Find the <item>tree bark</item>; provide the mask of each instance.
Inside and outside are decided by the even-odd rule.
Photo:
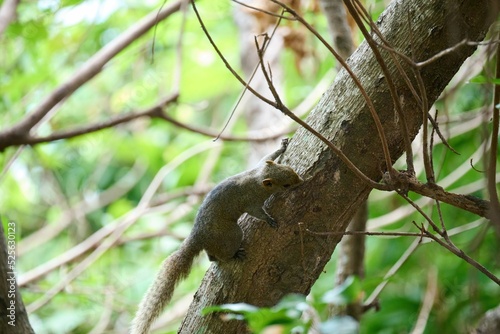
[[[10,222],[8,224],[9,231],[8,236],[8,242],[6,239],[3,226],[0,218],[0,309],[0,333],[25,334],[34,333],[29,321],[19,290],[16,279],[15,264],[15,239],[16,227],[14,223]]]
[[[323,270],[340,239],[340,235],[320,236],[310,234],[305,230],[343,232],[359,206],[367,197],[371,189],[359,179],[318,139],[301,128],[295,135],[282,161],[296,169],[300,175],[307,179],[303,186],[271,199],[268,210],[280,225],[276,231],[260,222],[248,217],[240,221],[245,234],[244,245],[248,256],[244,262],[214,263],[207,272],[179,332],[184,333],[246,333],[245,323],[233,320],[225,323],[217,314],[202,316],[200,311],[207,306],[226,303],[245,302],[259,306],[271,306],[288,293],[307,294]],[[499,11],[498,0],[429,0],[415,1],[393,0],[378,20],[378,27],[393,47],[418,61],[423,61],[467,38],[472,41],[482,40]],[[358,168],[374,180],[380,180],[384,167],[384,159],[376,129],[364,100],[346,71],[342,70],[306,121],[341,149]],[[402,120],[395,111],[386,81],[368,45],[364,42],[349,59],[348,63],[359,78],[372,100],[383,124],[393,162],[404,152],[401,125]],[[424,67],[421,71],[430,107],[465,60],[476,48],[471,46],[463,46]],[[387,52],[381,51],[392,74],[411,139],[415,137],[422,123],[422,112],[409,89],[395,68]],[[413,81],[415,77],[407,64],[401,61],[402,66]]]

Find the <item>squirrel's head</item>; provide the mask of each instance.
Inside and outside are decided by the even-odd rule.
[[[295,185],[299,184],[303,182],[302,178],[294,171],[291,167],[280,164],[278,164],[271,160],[267,160],[263,170],[263,174],[264,178],[262,184],[267,190],[273,193],[283,191]]]

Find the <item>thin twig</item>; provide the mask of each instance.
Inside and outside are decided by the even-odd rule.
[[[439,127],[439,123],[437,121],[437,110],[436,113],[436,119],[435,119],[429,114],[428,113],[428,118],[431,123],[432,126],[434,131],[435,131],[441,140],[442,143],[451,151],[455,154],[458,155],[460,155],[460,153],[453,148],[449,143],[448,141],[443,135]]]
[[[417,238],[429,237],[422,233],[408,232],[396,232],[374,231],[349,231],[349,230],[337,232],[332,231],[330,232],[319,232],[313,231],[309,229],[306,229],[307,232],[314,235],[328,236],[331,235],[358,235],[375,236],[398,237],[419,237]]]
[[[281,14],[277,14],[270,11],[266,10],[256,7],[250,5],[241,1],[235,0],[231,0],[234,2],[242,6],[265,14],[270,16],[275,17],[279,19],[283,19],[291,21],[296,21],[296,19],[292,17],[288,17]]]
[[[426,229],[423,226],[419,227],[417,226],[420,230],[426,237],[430,238],[439,244],[474,267],[484,274],[494,282],[498,285],[500,285],[500,279],[497,277],[482,265],[473,259],[453,244],[449,238],[445,238],[445,232],[441,231],[430,217],[417,205],[409,198],[404,194],[398,191],[398,194],[402,197],[416,209],[426,220],[432,227],[433,229],[441,238],[445,239],[444,241],[437,236],[431,233]]]
[[[422,106],[422,100],[420,96],[416,91],[408,76],[401,66],[399,62],[395,57],[396,54],[403,59],[413,69],[418,71],[419,67],[412,58],[393,48],[383,35],[364,7],[358,2],[358,9],[364,14],[362,17],[370,26],[377,36],[383,42],[380,44],[373,39],[373,43],[389,52],[389,54],[402,77],[410,90],[418,105]],[[442,135],[436,123],[429,114],[428,116],[429,120],[432,124],[440,137],[444,145],[448,147],[454,153],[458,154],[448,143],[446,139]],[[411,146],[406,151],[407,157],[407,163],[409,170],[413,165],[413,155]],[[411,41],[410,45],[412,49],[412,55],[414,54],[413,31],[410,25],[409,32]],[[410,17],[409,17],[407,22],[411,22]],[[412,161],[408,161],[409,158]]]
[[[207,30],[196,7],[195,2],[191,3],[202,29],[222,61],[229,70],[242,85],[246,87],[253,94],[264,102],[283,112],[286,115],[302,126],[322,141],[339,156],[339,157],[347,166],[352,171],[363,181],[369,186],[381,190],[388,190],[391,188],[387,185],[378,183],[372,180],[360,171],[343,153],[343,152],[334,145],[327,139],[301,119],[291,112],[287,107],[282,104],[281,105],[264,97],[254,89],[236,72],[225,58],[214,42]],[[267,71],[261,61],[261,66],[267,74]]]
[[[428,277],[428,282],[421,309],[418,316],[415,326],[410,334],[423,334],[428,322],[430,313],[434,304],[436,297],[438,289],[438,276],[437,272],[436,267],[432,266],[428,272],[427,279]]]
[[[183,47],[184,35],[186,27],[187,18],[188,12],[189,14],[188,7],[190,0],[181,0],[180,9],[182,13],[182,18],[178,37],[176,45],[176,65],[174,71],[173,82],[172,87],[175,87],[177,89],[176,93],[179,94],[179,90],[181,86],[182,71]]]
[[[424,61],[420,62],[414,62],[415,66],[418,68],[422,68],[431,64],[432,63],[449,54],[456,52],[456,50],[464,46],[476,46],[482,43],[472,42],[466,39],[463,39],[463,40],[453,46],[441,51],[440,52]]]
[[[389,270],[384,277],[384,280],[379,284],[365,301],[363,305],[373,305],[376,301],[378,297],[389,282],[390,278],[396,274],[397,272],[409,258],[414,252],[418,247],[420,243],[419,239],[415,239],[413,242],[406,250],[396,262]]]
[[[428,237],[432,239],[440,245],[442,246],[477,269],[490,279],[495,283],[500,286],[500,279],[492,273],[486,268],[482,265],[470,257],[461,250],[454,245],[450,245],[436,236],[431,233],[427,231],[424,231]]]
[[[226,67],[237,80],[247,89],[255,96],[260,99],[264,102],[276,108],[276,103],[268,99],[258,92],[252,87],[237,73],[226,59],[213,40],[206,27],[198,11],[194,0],[191,3],[196,16],[204,33],[212,46]]]
[[[398,192],[398,194],[402,197],[420,213],[426,220],[437,234],[441,235],[442,231],[439,228],[429,216],[412,200],[405,194],[401,192]]]
[[[248,80],[247,84],[244,88],[242,92],[240,94],[238,99],[234,105],[227,120],[225,124],[213,141],[217,141],[218,139],[222,138],[222,134],[227,128],[230,121],[233,117],[238,107],[243,99],[243,98],[248,90],[248,84],[249,86],[252,82],[260,66],[260,63],[257,63],[254,68]],[[272,31],[270,38],[271,40],[275,35],[276,31],[279,26],[281,19],[279,19],[276,23]],[[266,50],[268,45],[266,45],[263,52],[265,53]],[[276,138],[271,138],[274,139]]]
[[[282,2],[275,0],[269,0],[279,5],[298,20],[302,24],[321,42],[345,69],[353,80],[365,100],[376,127],[378,135],[381,141],[382,150],[384,154],[385,162],[387,171],[393,176],[396,172],[392,166],[392,162],[385,133],[379,117],[371,100],[359,79],[345,61],[317,31],[294,10]]]
[[[138,206],[123,216],[101,228],[82,242],[64,253],[49,261],[23,274],[19,279],[19,285],[22,286],[39,279],[56,269],[65,264],[74,261],[81,256],[102,244],[106,238],[125,225],[128,226],[144,215],[161,211],[159,206],[153,201],[152,196],[162,181],[164,177],[174,170],[189,158],[206,150],[214,147],[213,143],[210,142],[197,145],[185,151],[158,171],[154,179],[142,197]],[[177,205],[171,207],[174,209]]]
[[[186,130],[206,136],[217,139],[221,139],[225,141],[234,141],[257,142],[264,142],[269,140],[284,137],[282,136],[290,132],[288,131],[283,131],[272,133],[266,136],[238,136],[224,135],[220,132],[190,125],[181,122],[173,118],[165,113],[161,113],[158,117],[180,128],[186,129]]]
[[[344,3],[366,40],[372,50],[376,60],[382,71],[386,80],[393,103],[395,109],[399,117],[401,129],[405,150],[407,166],[407,170],[410,174],[414,174],[413,155],[408,127],[399,96],[397,92],[393,78],[387,66],[385,61],[377,47],[377,44],[362,22],[362,15],[364,15],[368,21],[372,30],[375,25],[371,19],[371,17],[365,9],[363,5],[357,0],[353,4],[352,0],[344,0]],[[406,74],[401,67],[401,72],[405,78]],[[379,36],[383,36],[377,28],[376,31]],[[411,90],[412,86],[411,83],[408,78],[409,87]],[[397,60],[393,58],[395,64],[398,64]],[[392,177],[396,175],[391,175]]]

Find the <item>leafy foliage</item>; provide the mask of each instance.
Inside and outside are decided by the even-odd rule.
[[[343,307],[357,300],[359,300],[362,294],[362,285],[359,279],[351,275],[340,285],[326,292],[320,300],[307,301],[305,296],[292,294],[284,297],[278,304],[270,308],[263,307],[259,308],[245,303],[227,304],[216,306],[208,307],[203,310],[204,315],[214,312],[224,312],[226,320],[237,319],[246,321],[252,333],[262,333],[271,327],[277,327],[282,333],[307,333],[312,324],[313,319],[319,318],[325,320],[315,325],[321,329],[321,333],[357,333],[359,330],[357,322],[349,316],[338,316],[328,317],[329,306]]]
[[[77,256],[49,270],[50,262],[84,247],[91,236],[116,226],[133,214],[158,171],[165,167],[172,167],[160,182],[154,210],[143,212],[115,243],[45,305],[29,315],[36,333],[122,332],[126,330],[139,301],[163,260],[189,232],[200,197],[209,185],[245,169],[247,145],[242,143],[213,143],[205,136],[187,131],[160,120],[144,118],[84,136],[20,149],[11,147],[0,155],[0,212],[3,224],[13,220],[17,227],[18,272],[21,279],[35,268],[46,269],[43,275],[22,286],[21,293],[28,308],[68,276],[88,254],[103,244],[102,239]],[[370,237],[367,244],[366,279],[353,279],[332,291],[335,257],[312,289],[311,300],[293,295],[272,308],[257,308],[242,303],[209,308],[205,312],[224,312],[246,320],[256,333],[271,325],[282,325],[286,332],[307,332],[312,321],[301,318],[308,308],[319,313],[324,333],[351,328],[352,322],[344,318],[327,318],[327,305],[342,305],[369,296],[381,282],[388,282],[379,298],[381,310],[367,312],[361,320],[360,333],[397,333],[410,331],[415,324],[430,281],[436,280],[437,290],[426,333],[455,333],[471,327],[485,311],[497,305],[500,298],[498,287],[464,262],[436,244],[423,240],[394,275],[385,279],[389,270],[418,239],[407,237]],[[182,123],[219,131],[226,121],[242,89],[216,56],[192,14],[188,13],[182,38],[183,50],[181,62],[177,59],[177,43],[183,22],[182,13],[177,13],[118,54],[99,74],[62,103],[33,133],[41,135],[101,122],[118,115],[151,107],[162,97],[177,89],[181,92],[178,103],[167,110],[169,115]],[[5,130],[25,117],[54,89],[73,75],[83,63],[149,12],[158,10],[160,3],[132,1],[64,1],[20,2],[17,20],[11,23],[1,38],[0,119],[1,129]],[[442,128],[451,146],[461,154],[454,155],[436,139],[433,156],[439,181],[448,189],[486,199],[483,146],[490,123],[487,108],[492,98],[491,85],[498,82],[484,69],[469,81],[452,85],[437,103]],[[457,245],[499,276],[498,241],[486,222],[453,207],[442,205],[442,215]],[[284,95],[288,104],[295,106],[308,96],[320,80],[331,80],[332,58],[315,41],[309,41],[315,48],[314,64],[303,73],[295,65],[293,55],[287,50],[283,55],[286,80]],[[369,228],[385,231],[416,231],[411,222],[424,223],[423,219],[396,196],[374,191],[371,196]],[[238,37],[232,17],[232,3],[203,1],[198,5],[203,12],[205,23],[229,61],[235,66],[239,63]],[[171,311],[198,286],[208,262],[201,259],[189,279],[178,288]],[[440,215],[434,203],[414,197],[437,222]],[[306,13],[324,35],[328,33],[324,19],[314,13]],[[244,135],[248,125],[237,113],[233,133]],[[180,318],[172,317],[163,331],[174,332]],[[383,1],[373,1],[375,14],[383,8]],[[175,80],[176,70],[181,70],[180,87]]]
[[[262,333],[262,331],[270,326],[275,326],[279,325],[282,331],[288,333],[306,333],[310,326],[310,321],[304,321],[299,318],[308,306],[305,301],[305,297],[300,295],[289,295],[283,299],[280,303],[271,308],[260,308],[244,303],[230,304],[226,304],[219,306],[208,307],[203,310],[203,314],[207,314],[213,312],[222,312],[227,313],[227,320],[235,319],[242,320],[246,320],[253,333]]]

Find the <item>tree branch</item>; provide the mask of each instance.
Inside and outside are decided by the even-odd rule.
[[[28,115],[18,123],[0,133],[0,152],[4,150],[7,146],[18,145],[22,144],[30,130],[55,106],[99,73],[110,60],[129,45],[143,35],[160,21],[168,17],[181,8],[181,0],[172,3],[160,12],[154,11],[149,14],[135,25],[130,28],[100,50],[86,62],[65,82],[58,87],[50,94]],[[6,146],[7,142],[11,144]]]
[[[491,211],[489,215],[498,239],[500,239],[500,206],[497,188],[496,175],[498,151],[498,141],[500,117],[500,85],[495,83],[493,109],[492,126],[490,150],[489,151],[487,175],[487,188],[491,205],[490,207]],[[496,60],[496,69],[495,78],[500,80],[500,45],[497,45]]]
[[[50,142],[63,139],[67,139],[95,132],[122,124],[141,117],[158,117],[162,118],[163,109],[170,104],[176,102],[179,94],[174,94],[162,100],[156,105],[143,111],[137,112],[133,112],[126,114],[117,116],[113,118],[100,123],[90,124],[78,129],[63,131],[43,137],[31,137],[28,133],[20,145],[34,145],[36,144]],[[8,143],[1,143],[6,146],[0,146],[0,151],[6,147],[11,145]]]
[[[408,189],[423,196],[424,196],[443,202],[464,210],[486,218],[490,218],[490,202],[471,195],[456,194],[448,192],[438,185],[434,184],[424,184],[414,180],[415,179],[408,179]]]
[[[16,19],[16,15],[17,7],[19,3],[19,0],[5,0],[0,8],[0,36],[2,35],[8,26],[12,21]]]

